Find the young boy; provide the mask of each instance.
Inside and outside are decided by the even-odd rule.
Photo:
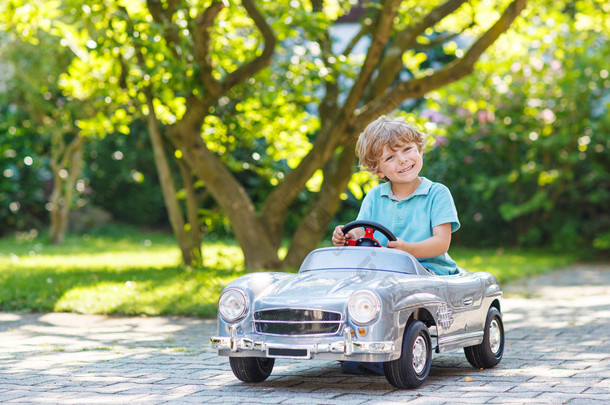
[[[425,267],[436,274],[445,275],[457,273],[457,266],[447,253],[451,240],[451,233],[456,231],[460,226],[454,201],[447,187],[418,176],[423,166],[422,152],[426,136],[402,119],[382,116],[366,127],[359,137],[356,148],[361,168],[371,172],[388,181],[372,188],[364,198],[357,219],[375,221],[387,227],[397,237],[397,241],[387,241],[387,247],[402,250],[411,254]],[[362,228],[354,229],[344,236],[341,225],[335,228],[332,239],[335,246],[345,245],[346,238],[357,239],[365,234]],[[386,242],[386,238],[379,234],[377,238],[382,245]]]

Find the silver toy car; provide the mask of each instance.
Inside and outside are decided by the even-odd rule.
[[[410,254],[398,250],[381,247],[372,234],[378,230],[390,240],[396,240],[389,230],[374,222],[354,221],[343,228],[344,232],[363,226],[367,234],[352,246],[316,249],[308,255],[297,274],[276,272],[247,274],[234,280],[223,290],[218,303],[218,336],[211,337],[211,346],[217,349],[219,355],[229,356],[232,371],[237,378],[246,382],[262,382],[271,374],[276,358],[332,360],[366,362],[383,362],[384,373],[389,383],[398,388],[416,388],[425,381],[430,370],[432,350],[438,353],[463,348],[470,364],[477,368],[495,367],[502,358],[505,342],[500,303],[501,289],[494,275],[483,272],[470,273],[462,269],[456,275],[438,276],[428,271]]]

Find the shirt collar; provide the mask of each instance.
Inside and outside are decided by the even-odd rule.
[[[428,179],[424,177],[421,177],[422,181],[421,183],[413,194],[403,200],[410,199],[418,195],[428,195],[433,182]],[[391,186],[391,182],[386,182],[381,185],[381,196],[384,196],[396,201],[400,200],[392,193]]]

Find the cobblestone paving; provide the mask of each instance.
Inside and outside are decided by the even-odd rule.
[[[507,344],[503,360],[495,369],[477,370],[470,367],[461,351],[435,356],[428,382],[417,390],[403,391],[392,388],[382,376],[358,376],[341,374],[339,364],[335,362],[278,360],[270,378],[263,384],[246,384],[234,379],[226,357],[219,357],[208,347],[209,336],[215,333],[215,321],[188,318],[150,317],[117,318],[60,313],[38,314],[0,313],[0,403],[89,404],[160,404],[171,403],[282,404],[538,404],[610,404],[610,265],[581,265],[518,284],[506,286],[502,306],[507,336]]]

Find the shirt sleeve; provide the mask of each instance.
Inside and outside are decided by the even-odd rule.
[[[434,188],[431,211],[431,224],[432,228],[447,223],[451,223],[451,232],[457,231],[460,227],[457,211],[452,195],[447,187],[439,183],[435,183]]]

